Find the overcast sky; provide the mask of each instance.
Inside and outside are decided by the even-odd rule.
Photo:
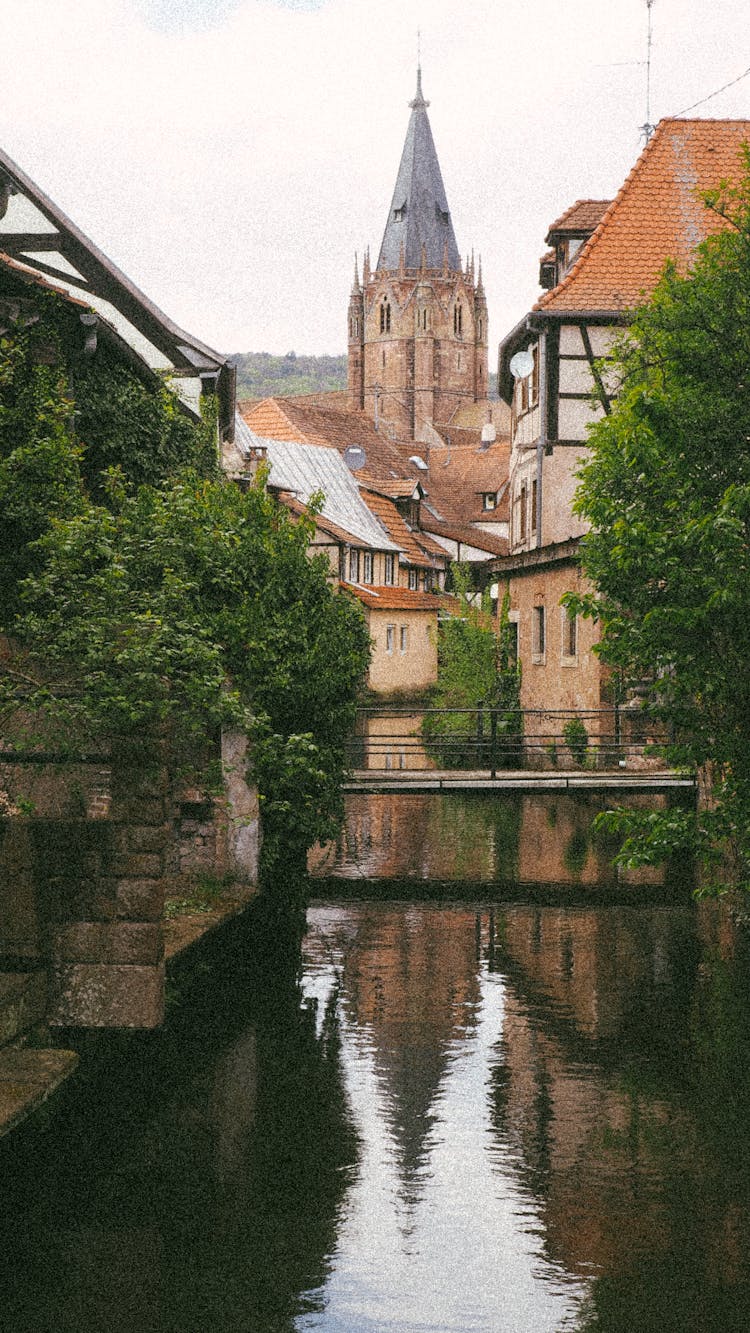
[[[418,28],[421,34],[423,85],[459,247],[482,255],[493,347],[526,311],[537,295],[538,262],[548,224],[578,197],[608,198],[618,189],[641,149],[646,109],[647,0],[280,0],[0,0],[0,145],[154,301],[190,332],[222,351],[343,352],[354,254],[368,245],[377,259],[415,88]],[[653,0],[651,120],[680,113],[750,68],[750,32],[744,0]],[[698,116],[750,117],[750,76],[693,111]]]

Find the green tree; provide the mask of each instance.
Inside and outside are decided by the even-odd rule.
[[[484,764],[489,758],[489,715],[486,720],[486,735],[478,741],[476,711],[480,705],[496,712],[498,741],[496,758],[506,764],[518,760],[521,728],[519,707],[520,671],[512,647],[508,616],[509,598],[506,592],[501,608],[497,633],[491,617],[489,599],[472,591],[470,569],[457,563],[452,568],[453,589],[459,608],[440,622],[438,649],[438,683],[431,701],[436,709],[453,710],[442,714],[426,713],[422,728],[430,753],[445,768],[465,768]]]
[[[187,420],[167,390],[104,358],[96,372],[76,362],[74,334],[65,328],[66,310],[46,304],[42,321],[16,327],[0,344],[0,497],[9,520],[0,535],[0,632],[11,636],[16,650],[0,677],[0,704],[33,717],[42,711],[59,740],[77,746],[88,734],[129,736],[159,733],[171,738],[174,754],[184,760],[223,725],[246,727],[253,739],[253,765],[262,803],[267,869],[288,857],[298,863],[305,845],[330,834],[341,809],[340,785],[344,743],[353,724],[356,695],[369,659],[369,640],[360,608],[330,587],[326,558],[306,556],[313,518],[295,522],[258,484],[244,492],[218,475],[207,441],[213,429]],[[107,413],[107,383],[112,389],[112,416]]]
[[[651,816],[630,822],[631,835],[623,850],[623,858],[645,862],[681,845],[711,856],[722,842],[737,853],[741,878],[746,878],[750,848],[750,491],[750,157],[744,153],[745,177],[736,189],[726,186],[707,197],[706,205],[721,215],[726,226],[700,246],[695,263],[686,277],[668,265],[650,301],[637,311],[607,373],[620,380],[614,411],[595,425],[590,433],[591,456],[581,469],[576,509],[592,526],[583,543],[582,562],[596,592],[567,603],[600,620],[602,635],[598,650],[626,682],[645,691],[646,707],[666,735],[665,754],[676,765],[710,765],[715,776],[714,805],[697,815]]]

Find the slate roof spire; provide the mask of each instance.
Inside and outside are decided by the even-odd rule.
[[[460,269],[460,259],[427,112],[428,103],[422,93],[421,67],[418,67],[416,95],[410,103],[411,113],[390,210],[378,259],[378,269],[397,271],[402,245],[406,269],[419,270],[424,252],[427,268],[441,269],[443,265],[444,253],[447,246],[449,268],[454,272]]]

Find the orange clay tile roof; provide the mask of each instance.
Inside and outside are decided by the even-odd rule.
[[[608,200],[593,200],[587,199],[577,201],[572,205],[554,222],[550,225],[545,240],[547,244],[552,244],[551,237],[556,234],[570,234],[577,235],[586,231],[591,232],[598,224],[612,201]]]
[[[422,483],[427,493],[427,507],[439,518],[447,522],[463,524],[479,521],[505,521],[509,515],[507,501],[502,494],[498,507],[491,511],[484,510],[482,497],[485,493],[503,493],[509,474],[510,443],[505,439],[500,439],[480,453],[477,445],[456,447],[446,451],[431,449],[429,471],[422,474]]]
[[[424,518],[425,529],[429,532],[466,546],[471,546],[478,550],[486,551],[490,555],[503,555],[508,553],[508,539],[485,529],[478,525],[456,524],[431,518]],[[494,511],[486,511],[487,521],[491,521]]]
[[[335,410],[310,403],[306,398],[269,397],[242,411],[243,418],[257,435],[272,439],[332,447],[342,453],[350,444],[358,444],[365,450],[367,461],[365,466],[357,475],[391,479],[408,477],[411,469],[407,461],[409,453],[414,453],[414,446],[397,445],[376,431],[372,420],[363,412]]]
[[[446,552],[423,533],[412,530],[399,513],[393,501],[369,489],[361,488],[362,499],[384,528],[389,537],[400,547],[409,564],[431,568],[446,561]],[[425,547],[429,543],[431,554],[427,554]]]
[[[742,169],[739,158],[742,144],[750,140],[750,120],[664,120],[659,125],[618,193],[563,280],[536,303],[535,309],[552,313],[571,311],[624,311],[637,305],[652,291],[667,260],[672,258],[682,270],[687,268],[699,242],[722,229],[725,223],[702,202],[701,194],[726,179],[737,179]]]
[[[355,596],[369,609],[387,611],[391,610],[438,611],[456,606],[456,599],[447,595],[388,586],[367,586],[342,583],[341,587]]]

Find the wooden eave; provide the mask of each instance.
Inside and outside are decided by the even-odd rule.
[[[179,327],[147,297],[0,148],[0,184],[26,197],[53,228],[52,232],[18,232],[4,229],[0,213],[0,250],[37,272],[66,287],[71,286],[108,303],[171,363],[170,375],[199,377],[208,392],[215,390],[219,399],[221,436],[227,440],[233,439],[236,371],[224,357]],[[36,257],[40,253],[61,255],[77,272],[72,273]]]

